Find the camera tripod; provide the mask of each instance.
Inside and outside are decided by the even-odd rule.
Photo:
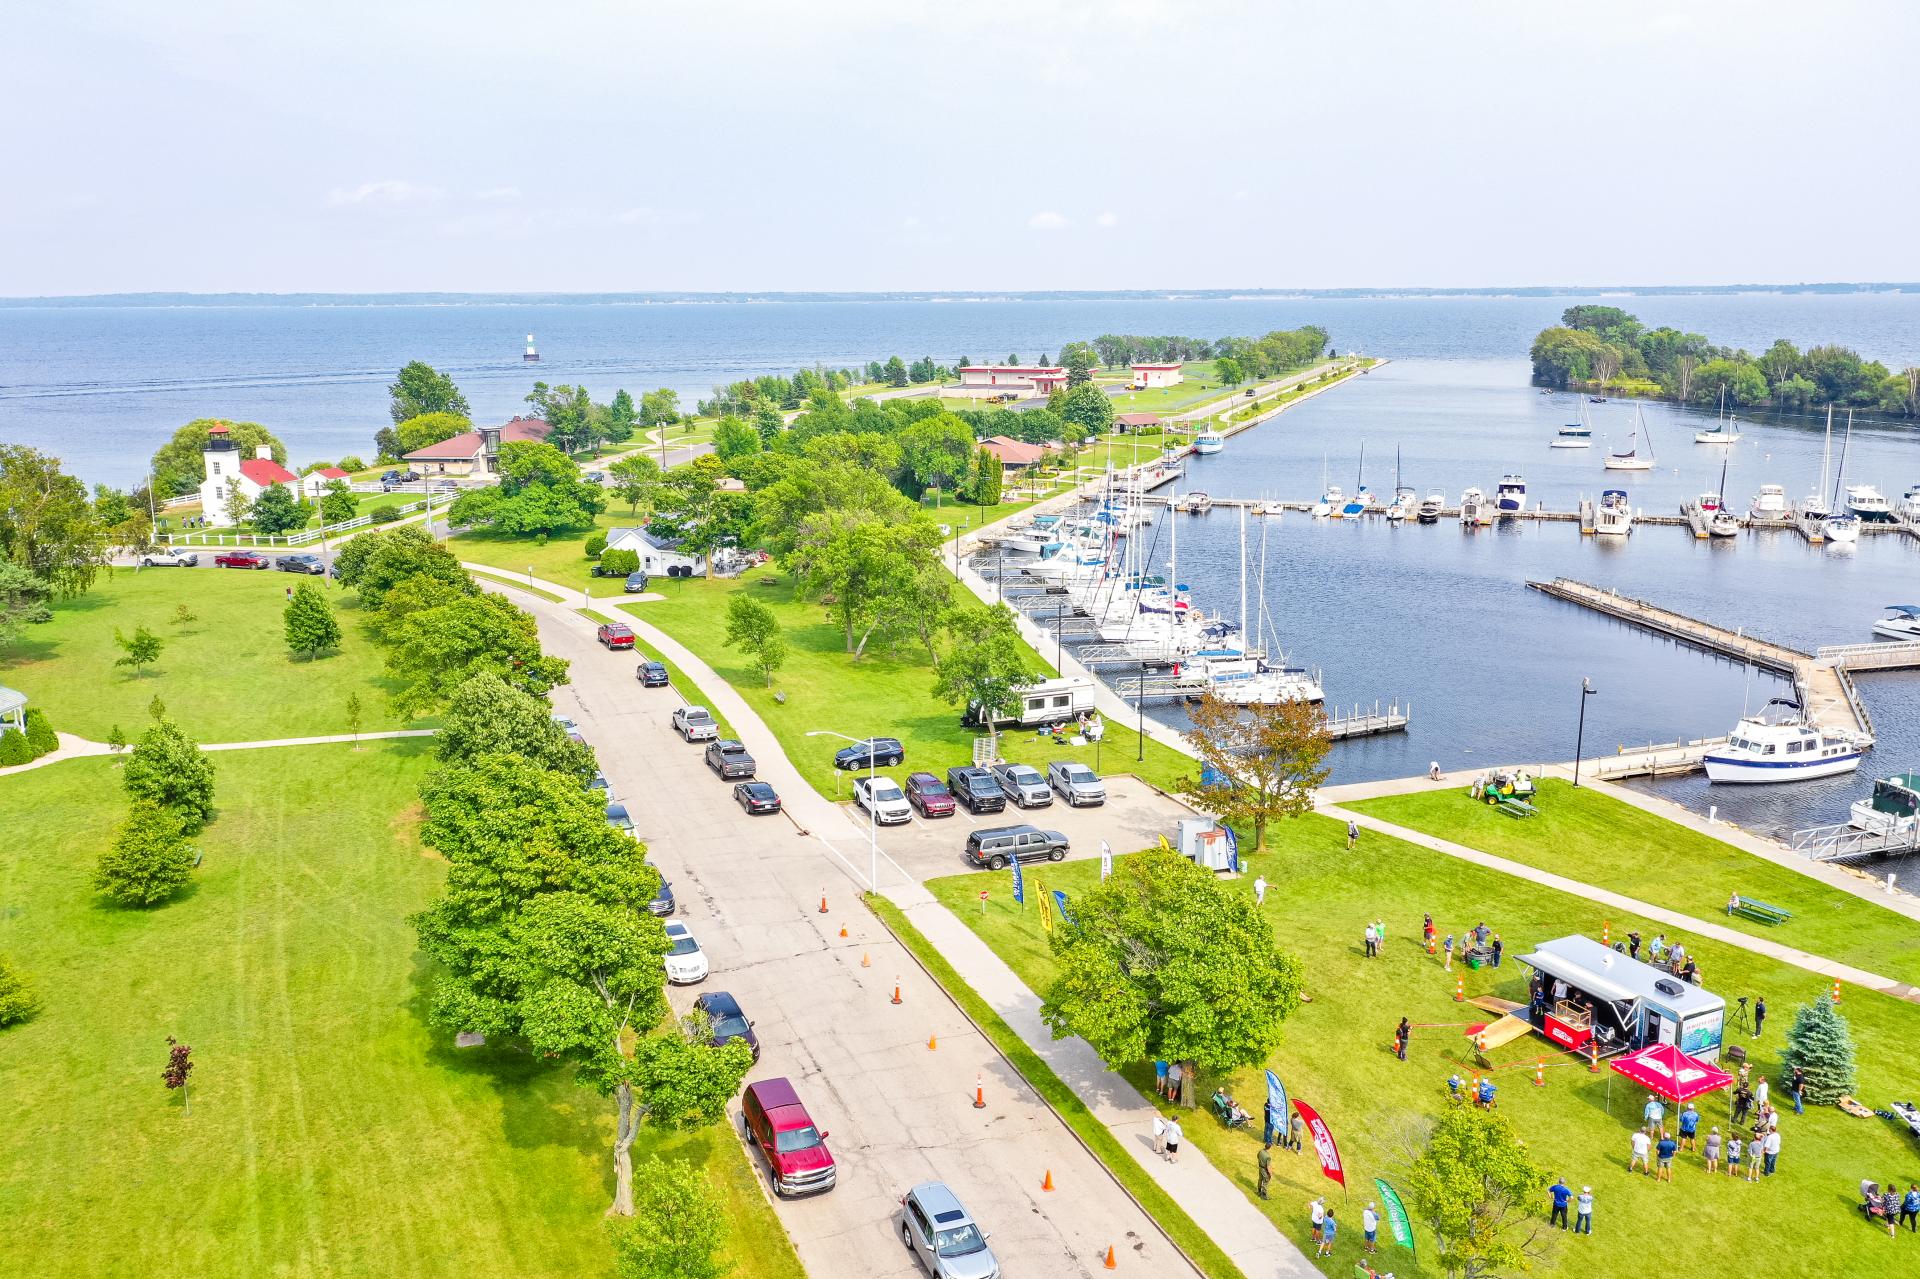
[[[1737,1004],[1734,1016],[1734,1026],[1741,1030],[1751,1032],[1751,1024],[1748,1009],[1748,997],[1740,996],[1737,1000]]]

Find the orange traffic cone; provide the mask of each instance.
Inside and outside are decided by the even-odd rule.
[[[1833,983],[1832,1000],[1833,1004],[1837,1005],[1841,1003],[1841,982],[1836,978]]]
[[[823,914],[828,913],[828,905],[825,890],[823,890],[818,911]]]
[[[977,1109],[984,1109],[986,1105],[984,1098],[984,1084],[982,1075],[976,1074],[976,1094],[973,1106]]]
[[[870,960],[870,955],[864,951],[861,963],[862,968],[871,967]]]
[[[1045,1192],[1051,1192],[1055,1189],[1051,1175],[1050,1169],[1047,1171],[1043,1180],[1042,1190]]]
[[[891,1000],[892,1005],[899,1005],[903,1003],[900,987],[900,980],[897,974],[896,979]]]
[[[1463,978],[1456,978],[1456,992],[1454,998],[1456,1002],[1464,1002],[1464,982]]]
[[[1610,921],[1603,921],[1603,935],[1602,937],[1603,945],[1610,945]]]
[[[1427,938],[1427,953],[1431,956],[1436,954],[1436,944],[1433,936],[1430,933]]]
[[[843,939],[847,938],[849,935],[848,927],[843,924],[839,932],[839,936]]]
[[[1598,1073],[1599,1070],[1597,1062],[1597,1049],[1594,1044],[1589,1042],[1589,1069],[1590,1073]]]
[[[1534,1083],[1536,1087],[1544,1087],[1544,1058],[1540,1058],[1537,1064]]]
[[[937,1050],[937,1036],[930,1035],[927,1046],[930,1051]]]
[[[1110,1244],[1105,1256],[1104,1265],[1104,1269],[1113,1270],[1117,1269],[1116,1255],[1114,1246]]]

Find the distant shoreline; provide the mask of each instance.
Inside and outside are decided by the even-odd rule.
[[[543,292],[211,293],[166,292],[0,297],[0,308],[14,309],[283,307],[287,308],[396,307],[739,305],[798,303],[925,303],[1108,301],[1205,301],[1340,300],[1684,296],[1799,295],[1829,296],[1920,293],[1920,282],[1804,283],[1800,284],[1543,286],[1427,288],[1361,287],[1331,289],[1266,289],[1262,288],[1062,291],[930,290],[855,292],[796,291],[565,293]]]

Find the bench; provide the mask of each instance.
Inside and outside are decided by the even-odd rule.
[[[1783,924],[1792,918],[1792,913],[1759,900],[1736,894],[1729,905],[1728,911],[1729,915],[1736,914],[1772,926]]]
[[[1496,804],[1498,810],[1510,816],[1517,817],[1530,817],[1537,814],[1537,810],[1532,805],[1520,800],[1512,798],[1500,798]]]

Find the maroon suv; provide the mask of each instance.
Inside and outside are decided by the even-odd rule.
[[[635,636],[629,627],[621,624],[603,624],[598,627],[597,637],[600,643],[611,650],[633,649],[635,645]]]
[[[909,803],[925,818],[953,816],[955,810],[954,801],[946,786],[934,774],[922,771],[909,774],[904,783],[904,787]]]
[[[811,1194],[832,1190],[836,1180],[835,1162],[826,1144],[827,1132],[818,1131],[790,1082],[783,1077],[749,1083],[742,1097],[742,1125],[746,1138],[768,1163],[775,1193],[782,1196]]]

